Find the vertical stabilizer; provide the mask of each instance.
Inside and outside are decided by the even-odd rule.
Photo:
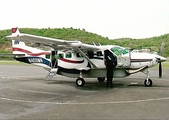
[[[30,57],[37,56],[35,57],[39,56],[40,57],[42,55],[50,54],[50,52],[49,51],[45,51],[40,49],[29,46],[27,46],[24,42],[16,40],[12,40],[12,48],[13,54],[18,54],[16,55],[20,54],[24,54],[26,56],[32,56]]]
[[[20,33],[19,29],[16,27],[17,28],[13,28],[11,29],[12,35],[13,36],[18,36]]]
[[[17,40],[12,40],[12,48],[13,54],[23,54],[23,47],[24,49],[26,47],[25,43]]]

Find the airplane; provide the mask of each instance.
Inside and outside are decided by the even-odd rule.
[[[138,72],[142,72],[146,75],[146,79],[144,81],[144,85],[150,87],[153,83],[150,78],[150,74],[149,70],[156,65],[159,64],[159,77],[163,76],[162,75],[162,68],[161,63],[167,60],[162,56],[156,54],[131,52],[130,49],[121,46],[115,45],[100,45],[102,44],[96,45],[97,44],[92,45],[83,43],[81,41],[77,40],[72,41],[68,40],[64,40],[46,37],[29,34],[21,33],[18,28],[12,28],[12,34],[5,37],[12,40],[12,47],[14,58],[19,61],[38,66],[42,67],[50,72],[45,76],[44,80],[49,80],[53,78],[53,76],[57,74],[60,75],[73,78],[76,78],[76,84],[79,88],[85,85],[85,81],[84,78],[97,78],[99,82],[104,82],[106,77],[106,67],[104,63],[104,51],[108,49],[109,53],[116,57],[117,63],[116,67],[114,69],[114,78],[121,78],[129,76]],[[46,47],[51,48],[47,50],[40,49]],[[32,45],[26,45],[25,43],[28,43]]]

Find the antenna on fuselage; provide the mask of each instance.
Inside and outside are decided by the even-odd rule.
[[[93,45],[96,46],[95,42],[92,41]]]
[[[98,45],[96,45],[96,43],[92,41],[93,45],[96,46],[102,46],[98,41]]]

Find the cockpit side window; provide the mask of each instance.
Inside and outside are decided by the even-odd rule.
[[[111,48],[111,51],[117,55],[117,56],[121,55],[125,55],[125,54],[129,53],[129,51],[123,48],[118,47],[115,47]]]
[[[123,52],[124,55],[129,53],[129,50],[125,49]]]
[[[50,54],[46,54],[45,58],[50,59]]]
[[[62,54],[61,52],[59,55],[58,53],[58,58],[63,58],[64,56],[63,52]]]

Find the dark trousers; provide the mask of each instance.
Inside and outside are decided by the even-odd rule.
[[[107,63],[106,67],[107,69],[107,87],[110,87],[108,86],[112,87],[113,86],[112,82],[113,78],[113,74],[114,66],[112,62],[111,63]]]

